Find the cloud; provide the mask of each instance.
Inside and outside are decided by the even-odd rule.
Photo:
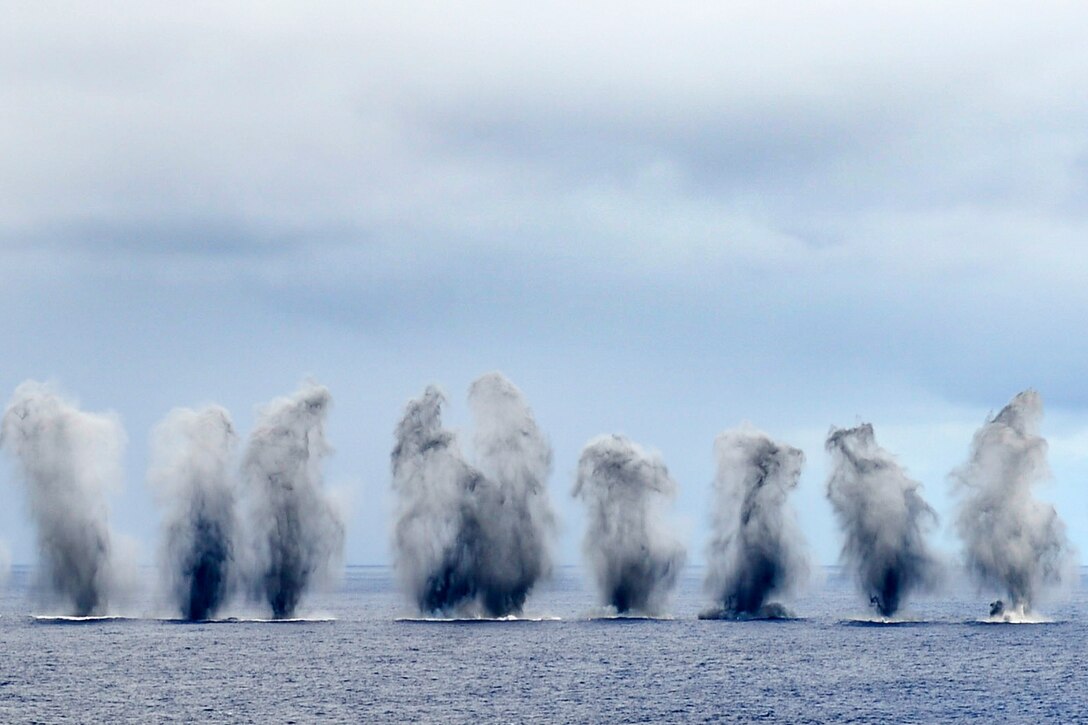
[[[10,109],[4,162],[21,172],[4,186],[0,219],[8,228],[34,227],[46,220],[178,217],[226,220],[268,230],[286,225],[305,230],[331,222],[369,230],[407,219],[440,222],[453,210],[462,230],[489,219],[523,192],[545,209],[567,189],[628,188],[662,163],[674,169],[680,197],[753,200],[778,216],[793,211],[824,218],[875,206],[918,209],[957,203],[1074,194],[1084,186],[1074,161],[1083,164],[1085,105],[1065,90],[1086,74],[1088,58],[1071,29],[1083,10],[1054,10],[1026,19],[998,6],[981,18],[967,7],[946,9],[940,16],[853,4],[817,9],[730,6],[707,15],[705,8],[586,8],[569,4],[513,11],[485,3],[444,10],[417,4],[371,4],[359,9],[328,4],[306,13],[292,3],[270,6],[260,19],[221,6],[186,12],[147,8],[113,18],[87,7],[62,18],[42,9],[20,8],[4,31],[4,106]]]
[[[171,407],[233,392],[226,379],[246,378],[235,411],[311,372],[337,373],[329,347],[368,366],[402,397],[457,368],[463,379],[500,365],[519,379],[562,367],[565,379],[629,380],[681,424],[684,397],[713,388],[761,426],[796,405],[813,417],[797,422],[824,431],[841,404],[883,408],[915,399],[984,410],[1031,384],[1056,408],[1088,408],[1075,363],[1088,353],[1076,330],[1087,293],[1078,272],[1088,261],[1088,103],[1075,90],[1088,82],[1088,55],[1079,32],[1088,11],[1076,5],[1040,8],[1027,17],[1015,3],[945,5],[939,12],[848,2],[803,7],[793,4],[558,4],[528,8],[480,2],[444,7],[420,3],[371,2],[363,5],[271,3],[258,15],[222,5],[129,8],[113,15],[90,3],[69,5],[63,15],[33,3],[11,10],[0,32],[0,268],[1,335],[18,342],[0,364],[0,380],[57,374],[112,407],[103,380],[152,375],[163,407],[126,413],[153,420]],[[617,408],[608,431],[643,413],[633,406]],[[736,420],[706,420],[707,436]],[[570,428],[572,403],[553,425]],[[190,380],[194,400],[172,386]],[[187,363],[199,349],[207,369]],[[874,418],[881,431],[900,421]]]

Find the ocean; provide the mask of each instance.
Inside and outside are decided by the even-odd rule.
[[[937,596],[912,599],[899,622],[876,622],[853,587],[834,567],[790,604],[798,619],[779,621],[700,621],[696,616],[706,605],[700,568],[686,569],[667,619],[603,618],[589,583],[578,568],[562,568],[532,595],[524,617],[514,621],[429,621],[415,616],[397,592],[392,571],[384,567],[348,567],[338,589],[308,598],[305,617],[289,622],[263,622],[260,611],[213,623],[183,623],[148,616],[79,622],[42,618],[30,587],[31,571],[17,566],[0,597],[0,722],[262,722],[564,723],[661,722],[1088,722],[1088,677],[1085,673],[1088,597],[1083,573],[1079,586],[1040,607],[1050,621],[1032,624],[987,624],[988,598],[963,584]]]

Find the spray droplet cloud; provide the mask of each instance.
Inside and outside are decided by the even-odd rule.
[[[275,618],[293,617],[303,596],[315,584],[333,575],[333,569],[342,557],[345,532],[343,516],[322,484],[322,461],[331,450],[325,439],[324,422],[332,400],[328,388],[309,382],[293,395],[277,399],[265,406],[248,441],[243,466],[248,527],[253,546],[250,578],[257,594],[268,603]]]
[[[1072,565],[1072,555],[1063,524],[1054,507],[1034,499],[1033,487],[1050,475],[1046,459],[1047,444],[1037,431],[1043,410],[1039,393],[1029,390],[1019,394],[975,433],[968,461],[951,475],[955,489],[961,500],[955,526],[965,545],[966,565],[981,586],[1001,590],[1008,601],[997,601],[992,606],[991,615],[1028,614],[1040,591],[1046,587],[1060,584]]]
[[[831,429],[825,444],[832,457],[832,469],[827,486],[827,494],[845,538],[842,553],[843,559],[872,605],[882,616],[889,617],[895,614],[911,593],[932,588],[939,579],[940,564],[927,545],[926,534],[937,522],[937,514],[921,497],[921,484],[909,478],[891,454],[877,444],[871,424],[865,424],[849,429]]]
[[[675,495],[677,487],[659,456],[646,451],[623,436],[607,435],[590,440],[581,453],[573,495],[586,503],[589,516],[583,549],[594,577],[602,603],[612,607],[619,613],[634,612],[656,614],[662,611],[667,597],[674,587],[686,557],[685,548],[666,526],[660,512],[661,504]]]
[[[215,405],[200,410],[176,409],[154,430],[149,483],[165,513],[160,563],[170,601],[183,617],[192,620],[202,620],[214,616],[228,596],[233,579],[238,530],[233,479],[234,452],[236,437],[228,412]]]
[[[715,442],[717,473],[714,483],[713,537],[708,547],[707,589],[716,601],[717,609],[703,613],[703,617],[751,617],[784,616],[789,614],[782,605],[768,601],[772,597],[788,594],[808,576],[808,562],[794,514],[787,501],[789,494],[797,487],[804,460],[801,450],[777,442],[750,425],[719,434]]]
[[[392,455],[393,488],[398,498],[398,513],[394,536],[395,565],[402,585],[421,612],[496,617],[520,613],[535,583],[550,571],[549,550],[555,523],[546,486],[551,469],[552,451],[517,387],[499,373],[491,373],[476,380],[469,389],[469,403],[474,415],[475,431],[473,439],[476,466],[465,461],[453,433],[442,427],[441,408],[446,399],[436,387],[428,387],[420,398],[410,401],[395,433],[396,442]]]
[[[27,493],[31,518],[35,525],[44,590],[53,599],[63,603],[75,615],[84,616],[108,612],[116,575],[113,540],[109,524],[107,493],[120,488],[121,474],[120,458],[126,440],[120,424],[114,417],[83,412],[53,391],[48,385],[28,380],[17,388],[0,425],[0,445],[16,459]]]

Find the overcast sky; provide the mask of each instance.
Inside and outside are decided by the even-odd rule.
[[[942,516],[937,546],[956,555],[948,472],[965,460],[974,429],[1024,387],[1042,392],[1054,476],[1038,494],[1055,503],[1080,551],[1088,551],[1088,94],[1088,9],[1081,3],[932,3],[698,3],[548,3],[512,11],[510,3],[400,2],[137,4],[105,12],[101,3],[6,3],[0,43],[0,392],[30,378],[51,380],[90,411],[115,410],[128,432],[125,487],[112,501],[114,524],[153,557],[159,517],[145,483],[149,429],[174,406],[221,402],[247,434],[257,406],[313,377],[333,390],[327,482],[349,493],[348,562],[389,563],[391,433],[406,401],[434,382],[448,391],[450,425],[467,426],[465,391],[475,376],[499,369],[522,389],[556,449],[551,494],[560,515],[559,562],[577,563],[583,518],[570,493],[579,449],[596,434],[619,431],[661,454],[681,489],[674,512],[695,562],[706,544],[714,435],[745,420],[806,451],[808,461],[795,502],[816,562],[834,563],[841,543],[824,494],[828,426],[873,422],[878,441],[898,456]],[[18,563],[36,556],[23,493],[4,461],[0,534]]]

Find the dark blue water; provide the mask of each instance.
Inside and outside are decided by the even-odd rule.
[[[188,624],[142,619],[70,624],[34,620],[27,570],[16,570],[0,601],[0,722],[178,721],[183,722],[709,722],[713,721],[854,722],[1088,722],[1088,680],[1084,667],[1088,599],[1083,586],[1045,608],[1053,623],[1009,625],[977,623],[987,612],[987,599],[967,589],[911,604],[909,616],[917,622],[888,625],[855,621],[868,615],[856,594],[834,572],[793,604],[801,620],[772,622],[700,621],[694,618],[703,605],[699,571],[690,569],[673,604],[673,620],[592,620],[593,596],[574,569],[563,570],[531,600],[530,614],[561,618],[557,621],[471,622],[397,621],[406,611],[385,568],[350,568],[339,591],[313,598],[310,611],[335,620],[288,623],[239,622]]]

